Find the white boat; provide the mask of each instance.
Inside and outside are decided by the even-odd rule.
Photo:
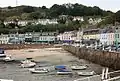
[[[6,57],[6,55],[5,54],[1,54],[0,52],[0,57]]]
[[[23,61],[21,65],[21,67],[26,68],[34,67],[36,64],[35,62],[32,62],[28,60],[27,61]]]
[[[48,69],[42,68],[33,68],[28,70],[32,73],[39,73],[37,74],[44,73],[48,73],[49,72]]]
[[[93,71],[89,72],[77,72],[78,75],[85,76],[91,76],[95,74],[95,72]]]
[[[74,70],[82,70],[87,69],[87,66],[83,65],[79,66],[71,66],[71,69]]]
[[[58,71],[57,74],[60,75],[68,75],[73,73],[70,71]]]
[[[9,62],[14,61],[14,59],[10,56],[8,56],[4,58],[4,61]]]
[[[13,81],[15,80],[10,80],[4,79],[0,79],[0,81]]]
[[[24,60],[20,62],[23,63],[21,64],[32,62],[29,60]]]

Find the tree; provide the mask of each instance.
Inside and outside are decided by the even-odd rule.
[[[24,12],[21,16],[21,19],[24,20],[29,20],[30,19],[29,16],[31,14],[25,13]]]
[[[5,26],[4,22],[0,22],[0,28],[5,28]]]
[[[98,27],[104,26],[110,24],[115,25],[116,20],[115,19],[115,15],[113,13],[112,15],[105,17],[104,20],[97,24],[97,28]]]
[[[29,17],[32,19],[39,19],[41,14],[38,12],[33,12],[31,13],[30,13]]]
[[[8,6],[8,9],[12,9],[12,7],[10,6]]]
[[[28,13],[34,12],[35,11],[33,7],[29,6],[27,6],[23,8],[23,12]]]
[[[116,18],[115,16],[117,22],[119,22],[120,24],[120,10],[116,12],[115,14]]]
[[[42,6],[42,9],[47,9],[46,6]]]
[[[61,24],[65,24],[66,23],[66,19],[64,18],[60,18],[60,20],[59,18],[57,22]]]

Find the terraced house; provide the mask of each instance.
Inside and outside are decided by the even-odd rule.
[[[115,45],[118,46],[120,45],[120,27],[116,27],[115,30]]]
[[[83,39],[88,40],[93,40],[91,39],[99,40],[100,36],[99,35],[99,30],[101,29],[91,29],[87,30],[84,30],[83,35]]]
[[[32,33],[32,42],[35,43],[56,43],[57,41],[57,34],[59,33],[55,32],[39,32],[37,33]]]
[[[8,35],[1,34],[0,37],[0,44],[8,44],[9,39]]]

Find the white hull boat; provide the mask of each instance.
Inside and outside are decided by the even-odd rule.
[[[29,61],[23,61],[21,65],[21,67],[26,68],[34,67],[36,64],[37,63],[32,62],[28,60]]]
[[[49,72],[48,69],[38,68],[33,68],[28,70],[32,73],[40,74],[44,73],[48,73]]]
[[[0,80],[1,81],[13,81],[13,80],[1,79]]]
[[[78,75],[85,76],[91,76],[95,74],[95,72],[93,71],[89,72],[77,72]]]
[[[57,74],[60,75],[68,75],[73,73],[70,71],[65,71],[61,72],[63,71],[58,71]]]
[[[0,54],[0,57],[6,57],[6,55],[4,54]]]
[[[20,62],[23,63],[21,64],[32,62],[29,60],[24,60]]]
[[[7,57],[4,58],[4,61],[9,62],[14,61],[14,59],[12,59],[12,58],[7,56]]]
[[[87,66],[83,65],[84,66],[80,65],[82,66],[71,66],[71,69],[74,70],[82,70],[87,69]]]

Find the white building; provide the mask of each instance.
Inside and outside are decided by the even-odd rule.
[[[75,41],[77,36],[75,32],[73,31],[69,31],[71,32],[65,32],[58,35],[58,39],[63,42],[67,43]]]
[[[0,35],[0,44],[8,44],[9,39],[8,35],[2,35],[4,34]]]
[[[104,45],[113,45],[115,41],[114,38],[115,40],[115,34],[113,33],[102,33],[100,36],[100,43]]]
[[[73,21],[77,21],[76,20],[83,22],[81,21],[84,21],[84,18],[79,16],[75,16],[77,17],[73,17]]]
[[[57,40],[57,33],[55,32],[40,32],[38,33],[33,33],[32,40],[33,42],[42,43],[55,43]]]
[[[48,24],[58,24],[57,19],[40,19],[36,20],[20,20],[18,21],[18,25],[23,26],[25,26],[29,23],[34,24],[38,25],[37,24],[47,25]],[[5,21],[4,24],[6,25],[10,23],[16,23],[13,21]]]
[[[96,25],[96,24],[101,22],[103,20],[100,18],[89,18],[88,20],[89,24]]]
[[[25,39],[25,35],[24,34],[20,34],[16,33],[17,34],[10,34],[8,35],[9,39],[9,44],[15,44],[24,43]]]
[[[40,24],[44,25],[51,24],[58,24],[57,19],[38,19],[38,23],[37,21],[36,24]]]
[[[81,41],[83,38],[83,30],[79,31],[81,30],[77,31],[77,34],[76,41],[81,42]]]

